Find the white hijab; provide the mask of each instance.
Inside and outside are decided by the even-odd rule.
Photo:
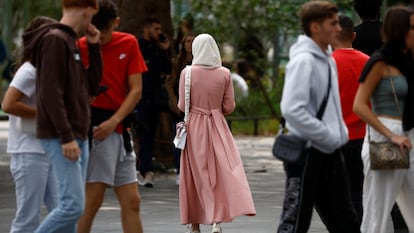
[[[212,36],[208,34],[201,34],[196,37],[195,38],[192,44],[192,51],[193,57],[192,64],[195,65],[201,65],[206,66],[209,68],[217,68],[222,66],[222,63],[219,49],[216,42]]]

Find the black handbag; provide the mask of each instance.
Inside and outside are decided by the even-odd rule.
[[[300,164],[304,163],[307,155],[307,140],[293,134],[284,134],[286,121],[282,116],[280,123],[279,130],[274,142],[272,150],[273,156],[282,161],[289,164]],[[322,119],[323,115],[325,111],[329,96],[331,87],[331,72],[329,64],[328,65],[329,75],[328,88],[327,92],[316,115],[317,119]]]
[[[280,160],[287,163],[292,164],[296,164],[304,162],[305,157],[307,152],[306,145],[307,141],[293,134],[283,134],[283,132],[279,132],[276,137],[273,147],[272,152],[275,157]],[[279,131],[283,131],[285,127],[281,127]],[[283,122],[285,120],[282,118]]]

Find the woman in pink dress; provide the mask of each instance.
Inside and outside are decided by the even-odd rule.
[[[191,224],[186,233],[200,233],[200,224],[212,224],[212,233],[221,233],[220,222],[231,222],[234,217],[242,215],[254,216],[256,213],[252,197],[239,152],[224,116],[231,113],[235,108],[234,92],[229,70],[221,66],[221,59],[218,47],[213,37],[207,34],[201,34],[194,39],[192,46],[193,60],[191,68],[191,83],[190,110],[187,131],[187,142],[181,156],[181,175],[179,191],[180,201],[181,224]],[[184,93],[185,80],[183,71],[180,79],[178,108],[184,112],[185,108]]]

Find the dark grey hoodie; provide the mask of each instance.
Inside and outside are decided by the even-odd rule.
[[[37,70],[36,74],[37,130],[37,136],[40,138],[60,138],[61,143],[66,143],[76,139],[86,140],[88,131],[90,119],[90,97],[96,95],[102,75],[102,64],[99,44],[88,44],[89,50],[89,66],[86,70],[80,59],[80,55],[77,46],[77,35],[70,27],[59,23],[54,24],[49,24],[32,31],[27,32],[23,36],[24,43],[26,48],[31,50],[31,61]]]

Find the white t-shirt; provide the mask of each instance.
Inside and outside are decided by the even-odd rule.
[[[9,128],[7,148],[7,153],[44,153],[43,147],[41,145],[39,140],[34,135],[30,135],[22,132],[15,126],[17,122],[19,117],[9,114]],[[26,104],[34,107],[36,106],[35,97],[36,70],[30,62],[25,62],[17,71],[9,86],[15,88],[24,94],[22,97],[21,101]]]
[[[231,73],[231,79],[232,79],[235,92],[235,95],[236,99],[240,99],[239,100],[248,96],[248,86],[246,82],[243,77],[236,73]]]

